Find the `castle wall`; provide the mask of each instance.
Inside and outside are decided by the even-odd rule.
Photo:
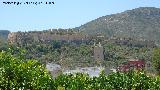
[[[13,44],[24,42],[26,41],[27,42],[28,40],[32,40],[37,42],[42,41],[50,41],[54,40],[61,41],[67,41],[65,42],[72,41],[84,41],[82,40],[86,41],[90,39],[87,35],[78,33],[74,33],[70,34],[72,33],[69,34],[65,32],[63,32],[63,34],[59,32],[59,34],[56,32],[50,33],[52,32],[36,32],[38,33],[32,32],[13,32],[15,33],[10,33],[8,36],[8,42],[12,43]]]

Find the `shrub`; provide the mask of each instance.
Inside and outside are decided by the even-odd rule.
[[[15,89],[18,90],[20,89],[23,90],[29,89],[34,90],[39,90],[46,89],[44,90],[50,89],[54,89],[54,82],[51,77],[47,71],[44,67],[44,66],[39,63],[38,61],[34,60],[24,60],[24,61],[19,58],[14,57],[11,53],[7,52],[1,52],[0,55],[0,89],[7,90]]]

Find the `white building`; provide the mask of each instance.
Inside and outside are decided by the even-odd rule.
[[[51,63],[47,63],[46,66],[47,69],[51,74],[53,78],[57,77],[58,75],[62,73],[62,69],[60,65]]]
[[[104,68],[102,67],[86,67],[84,68],[78,68],[74,70],[67,70],[63,71],[63,74],[70,74],[83,73],[87,74],[91,77],[98,77],[102,70],[104,70]]]

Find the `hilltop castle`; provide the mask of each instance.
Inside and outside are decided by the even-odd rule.
[[[107,37],[103,35],[99,34],[95,35],[89,35],[85,33],[77,31],[70,29],[49,29],[51,30],[42,31],[38,31],[22,32],[13,32],[9,33],[8,38],[8,42],[12,44],[18,44],[20,45],[25,43],[40,42],[49,42],[54,40],[64,42],[71,42],[78,43],[91,42],[89,41],[100,39],[100,41],[107,42],[116,43],[114,44],[123,45],[131,46],[142,47],[155,47],[156,45],[155,46],[155,41],[146,40],[144,39],[128,38],[109,37]]]
[[[22,44],[26,42],[28,43],[31,42],[46,42],[54,40],[68,42],[85,42],[90,40],[90,38],[87,34],[83,34],[79,32],[70,30],[51,30],[47,31],[40,31],[24,32],[15,32],[9,33],[8,38],[8,42],[12,44],[18,44],[16,43]]]

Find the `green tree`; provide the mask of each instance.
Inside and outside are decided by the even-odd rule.
[[[38,61],[34,60],[25,60],[19,57],[18,58],[14,56],[11,53],[7,52],[3,52],[5,51],[1,52],[0,53],[0,89],[5,90],[9,90],[13,89],[18,90],[28,90],[26,89],[35,90],[43,90],[54,89],[54,82],[48,72],[43,65],[41,65]]]
[[[160,74],[160,48],[155,48],[153,51],[153,53],[152,62],[159,76]]]

